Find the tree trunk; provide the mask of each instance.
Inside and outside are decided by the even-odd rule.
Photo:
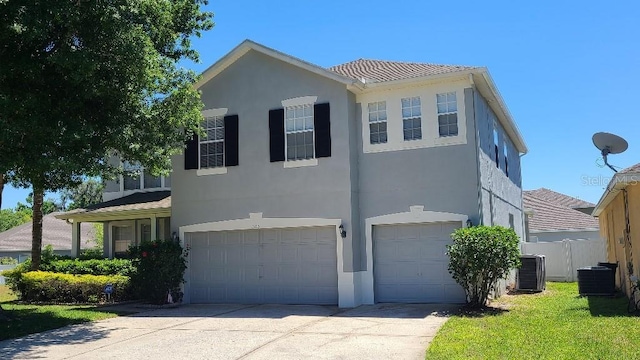
[[[5,183],[5,179],[4,174],[1,174],[0,172],[0,210],[2,207],[2,196],[3,190]]]
[[[43,215],[42,210],[44,190],[34,185],[33,198],[33,204],[32,211],[33,209],[32,233],[31,270],[38,270],[40,266],[42,246],[42,233]]]

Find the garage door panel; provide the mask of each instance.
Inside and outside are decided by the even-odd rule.
[[[192,249],[190,263],[192,303],[276,303],[299,304],[336,304],[338,296],[337,285],[336,233],[333,227],[322,228],[271,229],[261,230],[212,232],[206,237],[199,236],[200,241],[192,241]],[[212,257],[220,259],[213,264]]]
[[[432,302],[464,302],[464,293],[459,285],[453,280],[448,272],[448,257],[446,253],[446,245],[451,243],[450,235],[461,223],[435,223],[433,224],[411,224],[374,226],[373,230],[374,258],[374,285],[375,301],[381,302],[427,303]]]

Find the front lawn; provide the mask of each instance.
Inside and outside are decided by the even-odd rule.
[[[440,330],[428,349],[426,359],[638,359],[640,352],[640,318],[626,313],[627,299],[624,297],[611,298],[597,297],[578,297],[577,283],[547,283],[547,291],[540,294],[505,295],[492,305],[498,308],[491,312],[454,315]]]
[[[18,304],[14,301],[18,298],[4,285],[0,285],[0,303],[2,307],[9,315],[12,319],[8,321],[0,321],[0,340],[19,337],[48,330],[54,329],[68,325],[110,318],[118,316],[118,314],[114,312],[103,311],[95,306],[87,305],[34,305]]]

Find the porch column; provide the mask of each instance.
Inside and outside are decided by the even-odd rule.
[[[74,220],[72,224],[72,239],[71,256],[75,258],[79,257],[80,253],[81,235],[81,222]]]
[[[157,227],[157,220],[156,216],[152,216],[150,217],[151,231],[151,240],[153,241],[158,240],[157,237],[157,232],[158,234]]]

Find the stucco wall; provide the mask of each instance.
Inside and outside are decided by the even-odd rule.
[[[633,265],[633,274],[638,276],[640,272],[640,185],[627,185],[628,205],[630,229],[631,248],[626,243],[624,233],[626,222],[625,217],[623,192],[619,192],[615,197],[604,209],[599,217],[601,236],[607,240],[607,253],[609,262],[618,262],[620,267],[616,278],[617,286],[624,284],[623,289],[628,295],[629,291],[629,278],[627,262],[630,254]]]
[[[498,225],[509,227],[509,214],[513,214],[514,220],[514,229],[523,242],[525,237],[522,205],[521,170],[520,163],[520,156],[513,143],[497,120],[495,114],[486,101],[477,91],[473,91],[474,95],[474,105],[479,147],[479,162],[481,194],[482,223],[486,225]],[[500,168],[496,167],[494,144],[494,124],[497,124],[499,157]],[[505,173],[503,147],[505,143],[507,147],[509,177]]]
[[[350,137],[350,124],[353,114],[353,98],[344,85],[251,50],[201,88],[205,109],[228,108],[228,115],[235,114],[239,115],[239,166],[228,167],[228,173],[219,175],[197,176],[195,170],[184,170],[184,156],[175,156],[172,160],[173,165],[172,182],[172,231],[177,231],[181,226],[201,223],[248,218],[250,213],[262,213],[265,218],[293,217],[300,218],[338,218],[342,220],[346,229],[350,229],[344,241],[344,271],[352,271],[360,267],[357,260],[361,257],[353,251],[354,227],[352,223],[358,214],[351,206],[358,196],[352,190],[352,179],[357,178],[357,173],[351,172]],[[284,162],[270,162],[269,151],[269,133],[268,110],[283,107],[280,101],[301,96],[317,96],[317,103],[330,102],[332,157],[320,158],[317,166],[294,168],[283,168]]]

